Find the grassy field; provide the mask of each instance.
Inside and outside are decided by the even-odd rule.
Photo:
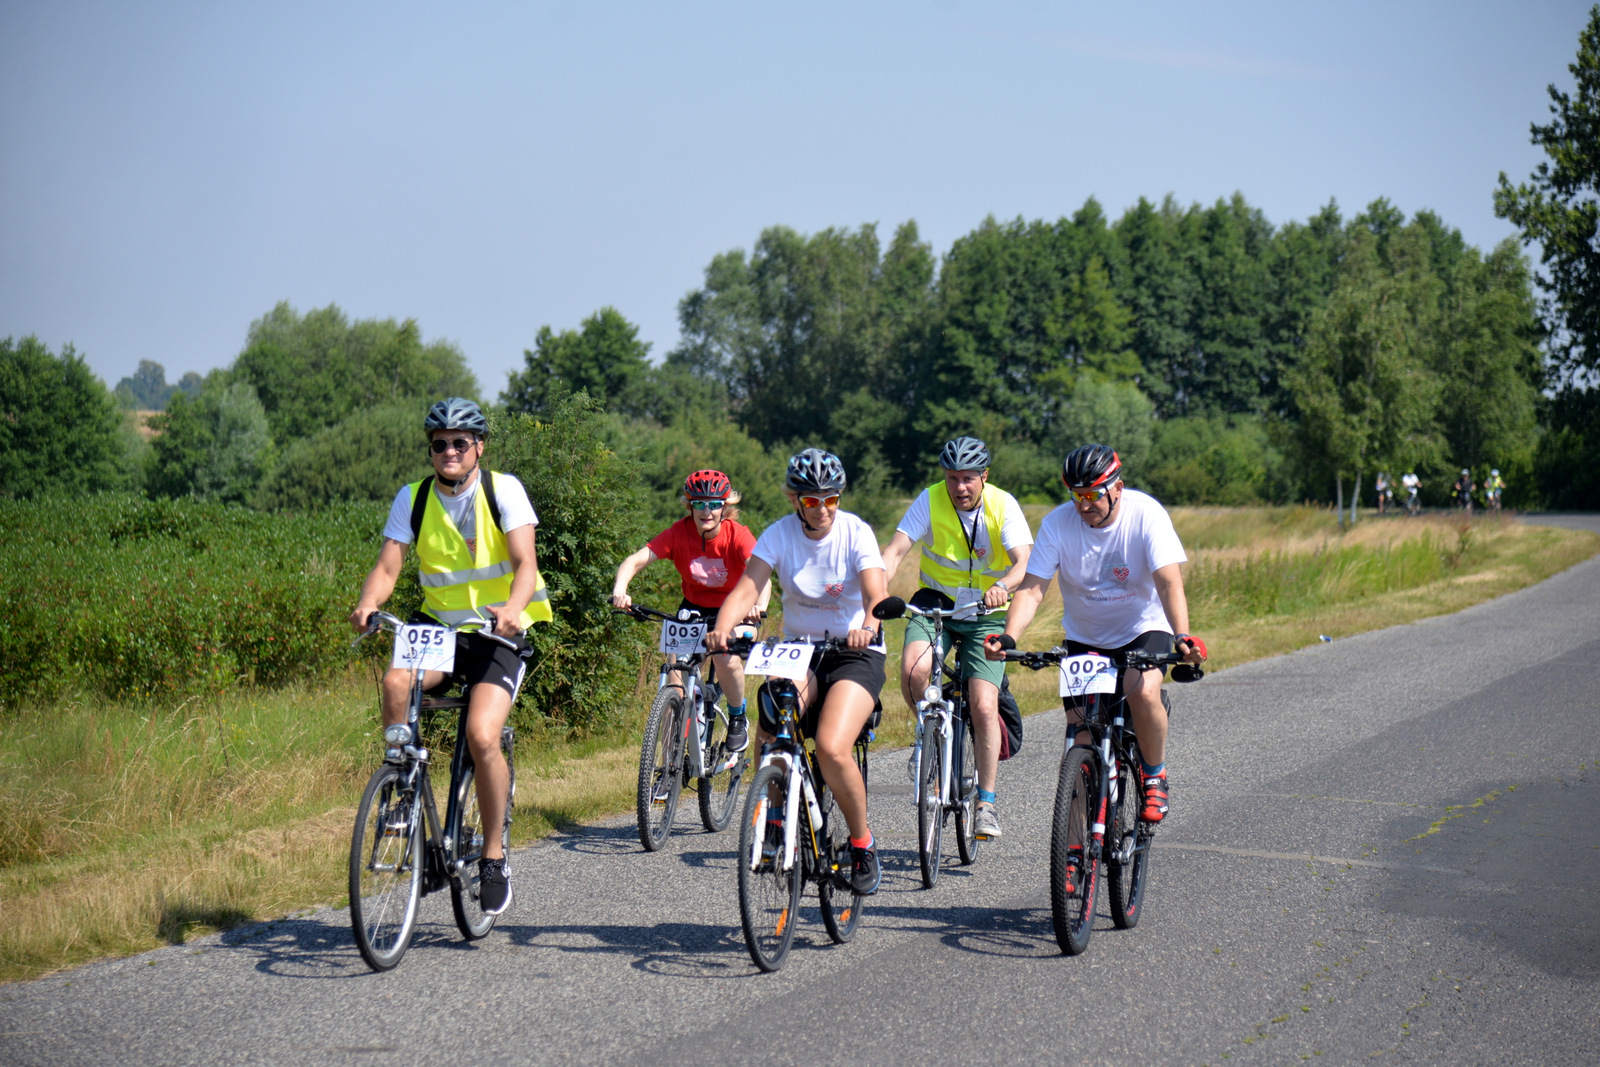
[[[25,979],[98,957],[130,953],[209,931],[343,900],[348,836],[355,800],[378,754],[373,676],[357,672],[331,686],[188,700],[173,707],[68,704],[21,710],[0,721],[0,980]],[[1308,509],[1175,509],[1174,518],[1192,560],[1185,569],[1193,630],[1208,639],[1213,670],[1342,636],[1453,611],[1532,584],[1596,553],[1600,539],[1588,533],[1485,519],[1370,519],[1341,535],[1328,512]],[[519,789],[514,841],[524,845],[557,827],[631,808],[640,725],[637,717],[604,733],[575,738],[553,731],[518,740]],[[1054,705],[1054,677],[1022,672],[1012,680],[1026,713]],[[1052,589],[1025,641],[1032,648],[1057,642],[1061,603]],[[880,744],[905,744],[910,719],[890,682]],[[914,567],[906,567],[893,585],[903,595],[915,587]],[[641,671],[640,717],[653,678]],[[900,626],[891,626],[891,663],[897,661]],[[1028,509],[1035,528],[1045,508]]]

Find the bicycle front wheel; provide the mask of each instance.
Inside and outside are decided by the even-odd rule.
[[[924,886],[931,889],[937,884],[940,868],[944,814],[944,797],[941,789],[943,777],[943,744],[935,729],[924,730],[924,742],[918,750],[918,840],[920,869]]]
[[[1131,760],[1122,760],[1119,768],[1117,818],[1106,843],[1113,851],[1107,863],[1107,879],[1111,915],[1115,926],[1120,929],[1131,929],[1138,924],[1151,858],[1149,832],[1142,833],[1138,817],[1142,802],[1140,783]],[[1115,857],[1125,854],[1128,858],[1118,861]]]
[[[476,788],[475,769],[470,762],[465,765],[455,791],[459,820],[451,839],[450,859],[457,873],[451,878],[451,898],[456,925],[466,940],[476,940],[486,936],[495,924],[497,916],[484,913],[482,909],[478,862],[484,854],[483,847],[490,829],[484,825]],[[500,830],[503,855],[509,856],[509,833],[515,789],[515,771],[511,741],[511,731],[508,726],[502,733],[502,750],[508,769],[508,785],[504,818]]]
[[[422,854],[422,808],[416,791],[404,789],[401,768],[385,763],[370,778],[359,805],[349,856],[350,913],[353,935],[363,959],[376,971],[387,971],[399,963],[410,944],[421,894]]]
[[[711,744],[707,745],[708,756],[717,770],[713,775],[697,779],[697,791],[702,824],[708,832],[720,832],[728,826],[737,804],[742,777],[748,765],[748,747],[736,756],[729,754],[725,747],[727,720],[712,708],[707,708],[707,714],[713,718]],[[733,764],[726,769],[720,769],[731,760]]]
[[[637,823],[641,843],[648,852],[663,848],[671,829],[683,783],[681,737],[685,707],[681,690],[673,686],[664,686],[658,692],[647,719],[641,748],[636,801]]]
[[[1053,927],[1058,943],[1064,955],[1078,955],[1086,949],[1091,936],[1097,886],[1097,865],[1090,852],[1091,818],[1098,800],[1098,772],[1093,752],[1076,746],[1066,754],[1061,764],[1053,819],[1050,870]]]
[[[953,788],[957,791],[958,803],[955,814],[955,826],[960,862],[964,865],[971,865],[977,859],[980,843],[976,834],[976,819],[977,787],[975,753],[970,719],[960,729],[959,743],[960,755],[952,774]]]
[[[835,943],[845,943],[851,940],[859,924],[866,897],[856,894],[851,886],[853,867],[848,825],[831,790],[824,786],[820,805],[823,821],[823,834],[819,842],[824,853],[820,863],[818,890],[821,915],[828,934]]]
[[[771,765],[758,770],[747,792],[738,855],[738,888],[741,922],[747,948],[754,962],[765,973],[779,970],[793,941],[795,924],[798,918],[801,889],[799,856],[790,871],[782,870],[782,839],[775,822],[769,839],[768,809],[781,817],[786,808],[788,778],[781,768]],[[771,795],[770,806],[761,803]]]

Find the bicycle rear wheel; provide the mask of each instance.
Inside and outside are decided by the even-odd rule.
[[[942,845],[942,829],[944,818],[944,798],[941,788],[943,776],[943,743],[935,729],[929,728],[924,731],[924,742],[918,750],[918,842],[920,870],[924,887],[932,889],[939,879]]]
[[[1097,866],[1090,853],[1090,822],[1098,801],[1098,772],[1093,753],[1086,748],[1076,747],[1068,751],[1061,764],[1053,819],[1050,870],[1053,927],[1058,943],[1064,955],[1076,955],[1086,950],[1091,935],[1098,881]]]
[[[477,794],[475,768],[468,761],[456,786],[458,823],[453,832],[448,831],[451,840],[450,859],[461,865],[451,880],[452,907],[457,926],[466,940],[476,940],[486,936],[494,926],[498,916],[485,914],[482,909],[478,867],[489,828],[484,827]],[[502,751],[506,760],[509,778],[504,819],[501,828],[501,844],[505,855],[509,856],[509,834],[515,790],[515,771],[510,730],[508,726],[502,733]]]
[[[421,891],[422,857],[422,810],[417,792],[404,789],[401,768],[385,763],[369,779],[358,808],[349,858],[350,915],[355,942],[364,960],[375,971],[386,971],[398,964],[408,948],[413,932]]]
[[[963,865],[971,865],[978,856],[980,843],[976,834],[976,819],[977,787],[975,753],[970,720],[964,720],[959,732],[959,759],[952,771],[953,787],[957,792],[958,804],[955,813],[955,829],[960,861]]]
[[[636,804],[637,822],[641,843],[647,851],[657,851],[663,847],[670,832],[683,785],[682,731],[685,708],[681,690],[674,686],[664,686],[658,692],[647,719],[641,747]]]
[[[792,943],[801,895],[800,858],[789,871],[782,870],[782,840],[768,842],[767,806],[761,802],[771,795],[771,810],[782,816],[786,805],[788,779],[782,768],[770,765],[759,770],[750,785],[745,802],[738,857],[738,887],[741,922],[748,951],[759,969],[768,972],[779,970]]]
[[[1111,916],[1118,929],[1131,929],[1139,922],[1151,858],[1149,832],[1138,818],[1142,802],[1139,777],[1133,768],[1138,757],[1135,747],[1132,760],[1119,760],[1117,819],[1107,841],[1113,857],[1133,846],[1127,859],[1119,862],[1108,857],[1107,878]]]
[[[708,758],[719,766],[734,758],[733,766],[697,780],[697,793],[702,824],[708,832],[720,832],[727,827],[737,806],[742,777],[748,765],[748,748],[736,757],[731,757],[724,748],[728,720],[708,706],[707,713],[712,722],[711,743],[707,746]]]
[[[823,831],[819,843],[822,847],[818,886],[820,909],[825,928],[833,942],[842,944],[851,940],[859,924],[865,901],[864,897],[854,893],[850,883],[853,870],[849,828],[832,791],[823,786],[820,806],[823,819]]]

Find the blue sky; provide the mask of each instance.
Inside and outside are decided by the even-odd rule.
[[[1523,179],[1541,157],[1528,142],[1528,123],[1547,118],[1547,84],[1565,85],[1589,3],[1152,3],[1141,5],[1011,3],[759,4],[136,4],[6,1],[0,17],[0,336],[35,334],[54,349],[70,341],[110,385],[150,358],[176,377],[229,363],[253,321],[284,299],[302,311],[336,302],[353,318],[415,317],[426,337],[456,341],[492,398],[543,324],[566,329],[607,303],[636,323],[658,358],[678,341],[676,306],[716,252],[751,245],[764,227],[782,223],[803,231],[877,223],[884,242],[909,218],[940,255],[987,216],[1057,219],[1095,195],[1114,218],[1139,197],[1208,203],[1239,190],[1275,223],[1304,218],[1335,197],[1347,215],[1382,195],[1408,213],[1429,207],[1483,249],[1513,233],[1491,210],[1497,173]]]

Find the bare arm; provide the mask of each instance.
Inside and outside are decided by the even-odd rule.
[[[725,650],[731,631],[747,617],[758,597],[758,588],[770,584],[771,566],[759,558],[752,557],[748,562],[744,573],[719,610],[713,629],[706,636],[707,647],[713,652]]]
[[[860,572],[863,606],[866,614],[860,629],[853,630],[846,636],[850,648],[865,648],[877,639],[882,627],[882,623],[874,619],[871,614],[873,607],[887,596],[887,583],[884,569],[868,568]]]
[[[514,637],[521,633],[520,617],[537,588],[538,574],[535,541],[535,526],[528,524],[506,532],[508,554],[514,569],[512,585],[506,603],[501,606],[486,606],[485,610],[496,620],[495,632],[504,637]]]
[[[1004,633],[1015,640],[1019,639],[1031,623],[1044,596],[1049,580],[1035,575],[1027,574],[1013,595]],[[1004,658],[997,637],[993,634],[984,640],[987,658],[996,659]]]
[[[365,580],[357,605],[350,614],[350,622],[357,632],[365,632],[370,614],[379,608],[392,594],[403,564],[407,545],[391,538],[385,538],[376,563]]]
[[[631,597],[626,593],[631,580],[646,567],[658,558],[647,545],[625,558],[619,566],[614,582],[613,592],[611,598],[612,606],[620,610],[627,610],[632,604]]]
[[[899,566],[914,544],[908,535],[897,529],[888,545],[881,553],[884,564],[885,584],[894,578]]]
[[[1003,607],[1018,588],[1025,582],[1027,565],[1031,552],[1032,544],[1006,549],[1007,553],[1013,557],[1013,564],[999,582],[985,593],[984,602],[987,608]],[[1004,589],[1000,588],[1003,582]]]
[[[1187,634],[1189,630],[1188,611],[1180,564],[1172,563],[1157,569],[1153,575],[1157,593],[1169,623],[1176,634]],[[1186,662],[1201,663],[1205,658],[1197,647],[1190,645],[1185,656]]]

